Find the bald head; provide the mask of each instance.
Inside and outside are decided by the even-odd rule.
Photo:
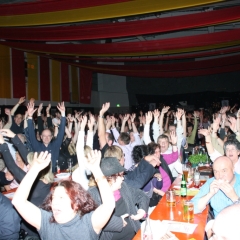
[[[225,180],[229,182],[233,179],[234,175],[234,167],[232,161],[227,157],[223,156],[218,158],[214,161],[213,168],[213,170],[215,178],[218,180],[220,179]]]
[[[222,210],[216,218],[213,225],[212,229],[214,234],[214,239],[218,240],[222,239],[231,240],[235,240],[239,238],[240,234],[240,224],[239,226],[240,218],[240,204],[234,204]]]

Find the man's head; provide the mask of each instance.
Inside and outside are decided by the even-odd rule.
[[[51,141],[53,136],[51,131],[49,129],[45,129],[45,131],[44,129],[41,135],[42,142],[46,145],[48,145]]]
[[[61,119],[61,113],[58,111],[57,110],[55,114],[56,118]]]
[[[163,134],[159,136],[157,142],[160,146],[160,149],[162,153],[164,153],[168,150],[169,144],[169,139],[167,135]]]
[[[240,235],[240,229],[239,225],[240,217],[240,204],[234,204],[224,209],[219,213],[214,222],[212,227],[213,235],[212,240],[234,240],[239,239]]]
[[[106,141],[108,145],[108,146],[112,146],[114,139],[113,135],[110,133],[106,132],[105,135]]]
[[[117,158],[121,165],[124,166],[125,159],[124,158],[124,154],[121,148],[117,146],[113,145],[113,146],[108,147],[104,154],[104,157],[113,157]]]
[[[218,180],[222,180],[226,181],[230,183],[233,179],[234,175],[234,169],[232,161],[227,157],[223,156],[222,156],[218,158],[214,161],[213,167],[214,177]]]
[[[168,127],[169,132],[176,132],[176,126],[177,128],[176,124],[172,123],[170,124],[169,125],[169,129]]]
[[[238,141],[236,140],[229,140],[224,143],[224,147],[225,155],[232,160],[233,164],[237,162],[238,161],[238,157],[240,153],[240,145]]]
[[[14,118],[15,123],[19,126],[21,123],[23,119],[22,115],[20,114],[16,114]]]
[[[133,148],[132,153],[132,159],[134,160],[135,164],[138,164],[144,157],[148,155],[148,147],[145,145],[137,145]]]
[[[119,145],[128,145],[130,142],[130,135],[128,133],[122,132],[121,132],[119,136],[118,141]]]

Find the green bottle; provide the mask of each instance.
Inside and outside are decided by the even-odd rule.
[[[180,190],[181,197],[186,197],[187,195],[187,187],[186,180],[184,174],[182,175],[181,188],[181,192]]]

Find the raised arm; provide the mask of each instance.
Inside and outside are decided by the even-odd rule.
[[[164,130],[163,132],[163,121],[165,113],[167,113],[170,107],[168,106],[164,107],[166,106],[164,106],[161,112],[161,114],[159,120],[160,134],[160,135],[163,134]]]
[[[12,109],[11,112],[11,114],[13,117],[16,111],[20,104],[21,105],[24,101],[25,103],[25,97],[21,97],[18,102]]]
[[[96,150],[91,152],[91,154],[88,154],[88,158],[84,158],[87,163],[88,168],[90,169],[94,176],[96,183],[97,181],[98,188],[100,192],[102,203],[93,213],[91,219],[93,228],[96,233],[99,233],[109,220],[115,207],[115,202],[113,194],[109,184],[107,181],[100,168],[101,154],[101,152]]]
[[[40,103],[40,104],[37,111],[37,118],[38,128],[39,134],[40,136],[43,130],[44,130],[42,116],[41,118],[41,114],[43,107],[43,103]]]
[[[99,113],[98,126],[98,133],[100,148],[101,150],[107,143],[106,138],[105,133],[106,135],[106,130],[104,120],[104,116],[105,112],[109,109],[110,105],[110,103],[108,102],[104,104],[103,103],[102,108]]]
[[[8,122],[2,127],[5,129],[10,129],[12,125],[12,120],[11,113],[10,109],[5,108],[5,113],[8,117]]]
[[[152,120],[152,113],[150,110],[147,114],[146,112],[146,124],[144,126],[144,136],[143,134],[144,141],[146,145],[150,143],[151,142],[150,133],[150,124]]]
[[[48,166],[51,160],[51,155],[50,153],[49,155],[47,151],[45,152],[41,152],[37,158],[37,153],[34,154],[34,158],[33,163],[30,169],[22,181],[13,197],[12,203],[20,214],[27,222],[33,226],[38,230],[40,229],[41,225],[41,214],[40,209],[33,204],[27,200],[31,189],[34,182],[40,171]]]
[[[128,120],[130,116],[130,114],[125,114],[124,118],[123,119],[121,128],[121,132],[124,132],[125,125]]]
[[[88,129],[89,129],[87,133],[87,138],[86,145],[90,147],[92,150],[93,148],[93,127],[95,123],[95,119],[93,115],[91,114],[89,119],[88,122]]]
[[[18,167],[14,161],[12,156],[9,150],[8,146],[5,142],[2,135],[0,133],[0,152],[2,153],[5,164],[10,172],[11,172],[16,180],[20,183],[26,174],[22,169]]]

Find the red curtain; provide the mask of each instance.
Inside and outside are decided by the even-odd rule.
[[[61,93],[62,101],[70,102],[68,101],[70,101],[70,97],[69,93],[70,95],[69,86],[69,77],[68,64],[66,63],[61,63]]]
[[[84,8],[98,6],[109,4],[112,4],[122,2],[126,2],[130,0],[100,0],[102,1],[96,0],[87,1],[71,0],[57,0],[59,1],[53,0],[40,0],[42,1],[29,2],[6,4],[1,4],[0,11],[0,16],[6,16],[28,14],[40,13],[45,12],[49,12],[62,11],[66,10]]]
[[[81,68],[80,71],[80,103],[89,104],[91,103],[91,99],[92,81],[92,71],[91,71],[87,69]]]
[[[51,98],[50,93],[50,80],[49,63],[49,59],[44,57],[41,57],[40,55],[40,63],[39,61],[40,69],[40,100],[45,101],[50,101]]]
[[[13,91],[13,98],[19,98],[25,96],[26,96],[26,92],[25,75],[25,69],[24,52],[19,50],[13,49],[11,50],[12,64],[12,73]]]
[[[3,42],[1,44],[16,48],[33,51],[46,52],[56,53],[61,54],[88,55],[94,55],[119,54],[130,54],[135,53],[140,54],[159,51],[171,51],[184,50],[188,51],[189,48],[203,47],[215,45],[231,43],[235,45],[238,45],[240,41],[240,29],[238,29],[225,31],[191,36],[159,40],[155,40],[140,42],[111,43],[103,44],[44,44],[36,43],[14,42],[9,41]]]
[[[240,20],[240,7],[233,7],[229,8],[212,11],[179,16],[155,19],[134,21],[103,24],[98,24],[75,26],[44,27],[16,28],[0,28],[0,38],[4,39],[15,40],[44,41],[76,40],[97,39],[101,39],[141,35],[168,32],[212,25]]]
[[[240,52],[240,47],[230,47],[232,48],[227,48],[201,52],[192,53],[180,54],[176,54],[167,56],[149,57],[137,57],[131,58],[133,57],[115,58],[104,58],[98,57],[100,58],[79,57],[78,59],[79,61],[90,62],[147,62],[162,61],[166,60],[183,59],[191,59],[204,57],[215,56],[223,56],[226,54],[232,53],[236,53]],[[63,55],[57,55],[49,54],[51,55],[46,55],[47,57],[61,61],[75,62],[76,61],[76,57],[75,56]],[[44,55],[45,57],[45,54],[41,54]]]

